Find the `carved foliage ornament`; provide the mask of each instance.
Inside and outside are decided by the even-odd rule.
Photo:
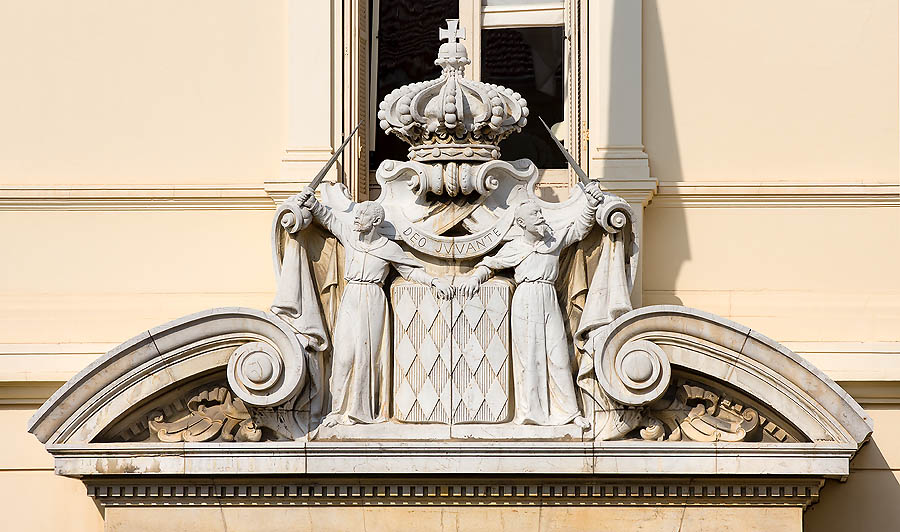
[[[187,411],[167,422],[163,413],[159,412],[151,414],[148,424],[151,434],[147,441],[178,442],[240,441],[261,441],[262,432],[251,419],[248,409],[240,399],[234,396],[228,388],[223,386],[216,386],[197,393],[187,401]]]
[[[644,427],[639,430],[640,439],[660,441],[736,442],[768,441],[789,442],[797,443],[796,439],[777,423],[760,414],[758,409],[728,397],[709,386],[679,379],[664,397],[651,405],[646,409],[641,423]]]

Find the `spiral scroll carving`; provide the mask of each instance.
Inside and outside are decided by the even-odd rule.
[[[634,214],[632,209],[628,203],[618,198],[616,198],[611,201],[605,203],[597,210],[596,217],[597,222],[607,233],[616,233],[623,229],[629,221],[634,220]]]
[[[661,397],[669,386],[671,379],[671,366],[667,356],[661,348],[650,341],[637,339],[628,341],[615,354],[605,353],[597,363],[598,377],[604,390],[615,400],[625,405],[632,406],[645,405]]]
[[[249,342],[238,347],[232,354],[228,362],[227,373],[228,382],[231,388],[238,397],[246,403],[255,406],[267,406],[279,404],[287,399],[295,391],[295,386],[290,385],[292,380],[289,375],[284,360],[279,352],[270,344],[263,342]]]
[[[291,235],[306,228],[312,223],[312,215],[308,208],[302,207],[294,201],[286,201],[279,205],[276,211],[275,217],[275,221]]]

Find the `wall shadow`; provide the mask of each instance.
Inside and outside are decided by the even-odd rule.
[[[643,0],[642,5],[643,30],[642,34],[643,94],[643,138],[646,151],[650,156],[651,174],[662,181],[683,181],[684,177],[675,120],[675,113],[667,55],[664,42],[663,26],[659,8],[661,0]]]
[[[683,180],[683,174],[668,67],[658,0],[643,0],[642,5],[642,134],[645,150],[649,157],[650,175],[662,183]],[[660,304],[684,304],[674,292],[681,268],[691,257],[690,244],[684,207],[671,197],[652,202],[644,211],[642,256],[643,266],[643,305]],[[627,97],[611,90],[611,108],[616,109],[616,99]],[[617,20],[613,31],[627,31]],[[618,40],[613,38],[614,47]],[[621,55],[614,53],[614,58]]]
[[[890,531],[900,529],[900,505],[893,502],[900,500],[900,483],[895,472],[891,470],[876,442],[871,441],[865,445],[851,465],[851,470],[847,481],[828,480],[820,493],[819,501],[804,513],[804,532],[863,531]],[[865,467],[855,468],[854,464],[862,461],[865,453]]]

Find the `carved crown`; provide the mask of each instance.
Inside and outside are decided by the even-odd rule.
[[[465,46],[457,40],[465,38],[465,28],[458,28],[458,19],[447,19],[448,29],[440,29],[440,38],[448,41],[440,46],[435,64],[442,67],[442,73],[438,79],[405,85],[392,91],[379,105],[379,125],[387,133],[392,133],[410,144],[409,160],[428,161],[455,160],[484,161],[500,158],[499,142],[514,132],[518,132],[527,122],[528,110],[526,100],[513,90],[499,85],[469,80],[463,77],[465,66],[470,63]]]

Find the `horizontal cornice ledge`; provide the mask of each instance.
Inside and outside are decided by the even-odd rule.
[[[270,210],[279,202],[302,189],[306,182],[302,180],[284,180],[278,179],[255,184],[148,184],[126,185],[121,184],[71,185],[0,185],[0,210],[130,211],[135,210]],[[653,177],[625,179],[605,178],[600,181],[605,189],[635,203],[645,203],[651,200],[658,207],[870,207],[900,207],[900,184],[826,183],[788,183],[770,182],[748,183],[713,182],[700,183],[665,181],[658,182]],[[561,186],[554,181],[547,186]]]
[[[621,179],[607,177],[597,180],[603,190],[619,196],[630,203],[645,206],[649,203],[657,192],[658,188],[658,184],[656,179],[651,177],[647,178],[641,178]]]
[[[58,388],[82,369],[117,345],[112,343],[42,343],[26,344],[0,343],[0,401],[13,396],[25,404],[41,404]],[[871,393],[865,392],[859,396],[855,393],[861,390],[856,384],[881,386],[877,402],[900,403],[900,342],[782,342],[785,346],[800,355],[839,384],[859,402],[869,404],[874,399]],[[34,384],[51,384],[42,395],[35,395],[28,391],[25,395],[16,395],[18,391]]]
[[[0,185],[0,211],[36,210],[91,211],[122,211],[145,210],[155,211],[174,210],[269,210],[275,207],[275,202],[267,193],[263,184],[186,184],[182,185],[166,184],[127,185],[115,184],[99,185]]]
[[[621,475],[741,475],[766,477],[781,475],[823,478],[845,478],[849,473],[849,462],[856,450],[855,446],[824,443],[798,444],[667,442],[537,442],[531,441],[481,442],[434,441],[430,442],[312,442],[130,444],[47,445],[47,450],[55,457],[55,469],[58,474],[75,477],[96,477],[133,474],[152,475],[276,475],[280,474],[429,475],[465,474],[478,475],[500,474]]]
[[[742,183],[738,182],[690,182],[660,181],[657,194],[653,199],[653,205],[659,207],[723,208],[740,207],[752,208],[779,207],[900,207],[900,184],[777,182]]]

